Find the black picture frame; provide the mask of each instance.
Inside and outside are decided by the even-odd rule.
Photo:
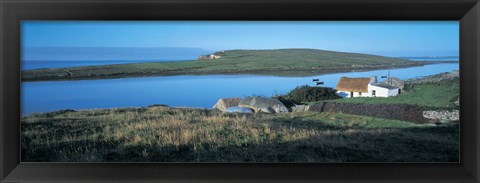
[[[480,4],[478,0],[330,0],[157,0],[83,0],[0,0],[1,27],[0,72],[0,182],[7,182],[479,182],[480,178],[479,114],[480,30]],[[460,163],[349,163],[345,164],[315,163],[311,164],[295,163],[109,163],[20,163],[20,24],[21,20],[456,20],[460,20],[461,120],[460,130],[461,142]]]

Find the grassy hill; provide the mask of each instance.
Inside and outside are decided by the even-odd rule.
[[[229,74],[252,73],[258,74],[281,75],[287,74],[292,75],[312,75],[324,73],[367,70],[396,67],[405,67],[429,64],[429,62],[417,62],[404,59],[384,57],[380,56],[363,54],[328,51],[311,49],[279,49],[275,50],[230,50],[214,53],[222,57],[218,59],[202,60],[198,60],[179,62],[158,62],[93,66],[49,69],[42,69],[22,71],[22,81],[49,80],[90,79],[129,77],[152,76],[173,75],[204,74]]]
[[[404,64],[408,62],[408,60],[402,59],[385,57],[373,55],[353,53],[339,52],[321,50],[311,49],[278,49],[274,50],[231,50],[223,52],[216,52],[215,55],[223,56],[219,59],[210,61],[218,61],[234,63],[236,67],[245,68],[252,68],[256,67],[278,69],[304,69],[317,68],[317,69],[326,67],[330,68],[335,67],[352,67],[352,65],[359,67],[369,65],[394,64]]]

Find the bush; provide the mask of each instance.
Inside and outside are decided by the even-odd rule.
[[[405,92],[409,92],[413,91],[414,85],[415,84],[405,84],[404,87],[403,91]]]
[[[276,96],[272,97],[275,98],[279,100],[289,109],[290,109],[297,104],[293,101],[289,99],[284,95],[278,95],[280,96]]]
[[[337,95],[337,94],[335,89],[331,88],[323,87],[313,87],[307,85],[301,86],[297,87],[291,91],[285,96],[284,95],[285,100],[291,101],[295,103],[299,103],[310,102],[325,100],[337,99],[341,97]]]

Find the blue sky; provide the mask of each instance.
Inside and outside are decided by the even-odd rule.
[[[178,47],[199,48],[214,51],[234,49],[266,49],[289,48],[309,48],[340,51],[365,53],[389,56],[457,56],[459,48],[459,21],[392,21],[388,22],[378,21],[343,21],[280,21],[276,22],[254,21],[237,22],[229,21],[134,21],[23,21],[22,26],[22,48],[39,47]]]

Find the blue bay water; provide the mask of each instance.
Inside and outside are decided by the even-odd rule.
[[[458,61],[458,58],[411,58],[408,60],[419,61]]]
[[[139,63],[144,62],[157,62],[178,61],[195,60],[200,55],[204,55],[212,52],[212,51],[196,48],[168,47],[153,48],[131,47],[35,47],[27,48],[29,47],[22,49],[22,70],[26,70],[46,68],[60,68],[84,66],[89,66],[115,64]]]
[[[455,56],[447,56],[443,57],[399,57],[401,58],[408,59],[414,61],[459,61],[459,57]]]
[[[417,67],[359,72],[338,73],[304,77],[286,77],[251,75],[213,75],[195,76],[191,75],[113,79],[95,80],[63,81],[22,82],[21,96],[22,116],[38,112],[46,112],[64,109],[72,109],[76,110],[102,108],[141,107],[156,104],[164,104],[176,107],[188,107],[211,108],[219,98],[232,97],[243,97],[255,95],[264,96],[270,96],[278,94],[284,94],[296,87],[302,85],[309,85],[313,86],[312,79],[317,78],[324,82],[326,87],[335,87],[340,77],[365,77],[386,75],[390,70],[390,76],[402,79],[416,78],[460,69],[458,63],[451,63],[447,64],[436,64]]]

